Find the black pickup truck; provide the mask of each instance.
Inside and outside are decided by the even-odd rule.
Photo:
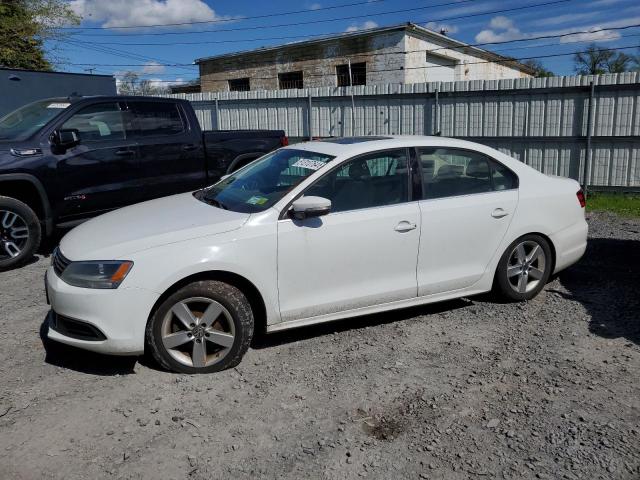
[[[288,144],[284,131],[249,130],[241,131],[202,131],[191,104],[185,100],[143,97],[92,97],[52,98],[31,103],[0,119],[0,269],[14,267],[28,260],[39,246],[42,236],[51,235],[56,227],[69,227],[97,214],[141,201],[202,188],[217,181],[220,177],[275,149]]]

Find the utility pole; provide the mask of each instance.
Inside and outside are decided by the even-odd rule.
[[[95,68],[87,68],[85,69],[84,70],[84,71],[90,73],[88,74],[93,74],[93,72],[97,69]]]
[[[351,119],[351,135],[355,137],[355,104],[353,90],[353,80],[350,57],[348,60],[349,80],[350,80],[349,85],[351,89],[351,102],[352,106]]]

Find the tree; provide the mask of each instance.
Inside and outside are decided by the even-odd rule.
[[[66,35],[60,28],[65,25],[79,25],[80,19],[64,0],[0,0],[0,66],[15,68],[41,70],[51,70],[54,64],[58,63],[56,47],[45,48],[46,40],[59,40]]]
[[[622,52],[619,52],[607,61],[607,71],[610,73],[619,73],[629,71],[633,68],[634,59],[633,57]]]
[[[576,73],[583,75],[613,73],[619,73],[627,71],[633,68],[633,58],[622,52],[616,52],[611,49],[604,49],[593,44],[589,46],[585,52],[579,52],[574,55],[574,63]]]
[[[124,95],[157,95],[167,93],[169,93],[169,88],[164,85],[159,85],[152,81],[147,79],[141,79],[139,73],[132,71],[128,71],[123,73],[121,77],[118,81],[118,93]]]
[[[530,59],[523,62],[522,63],[530,68],[534,71],[533,75],[538,78],[543,77],[552,77],[556,75],[551,71],[546,69],[543,64],[539,61],[534,59]]]

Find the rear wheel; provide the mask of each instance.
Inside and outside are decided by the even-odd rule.
[[[32,258],[40,245],[41,237],[41,229],[39,220],[33,210],[27,205],[15,199],[7,197],[0,197],[0,271],[20,266]]]
[[[166,369],[182,373],[209,373],[219,371],[236,366],[247,351],[253,334],[254,323],[252,310],[248,301],[242,292],[232,285],[217,281],[201,281],[187,285],[170,296],[160,305],[147,326],[147,342],[156,360]]]
[[[508,247],[499,262],[496,274],[496,286],[502,296],[510,301],[522,301],[532,299],[541,291],[548,280],[551,273],[552,263],[552,257],[549,245],[545,239],[538,235],[531,234],[519,238]]]

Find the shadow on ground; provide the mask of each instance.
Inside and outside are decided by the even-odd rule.
[[[40,326],[40,336],[45,352],[45,362],[49,364],[83,373],[103,376],[122,375],[133,374],[135,365],[142,358],[134,356],[117,356],[105,355],[87,351],[52,341],[47,337],[48,325],[48,315]]]
[[[354,330],[411,319],[415,317],[440,313],[466,307],[472,304],[469,300],[463,299],[454,300],[374,314],[351,318],[278,332],[266,334],[256,332],[251,346],[255,349],[267,348],[349,330]]]
[[[589,325],[590,332],[605,338],[624,338],[640,346],[640,241],[599,238],[589,239],[587,251],[581,261],[559,275],[559,280],[570,293],[557,291],[556,293],[581,303],[589,313],[591,317]]]

